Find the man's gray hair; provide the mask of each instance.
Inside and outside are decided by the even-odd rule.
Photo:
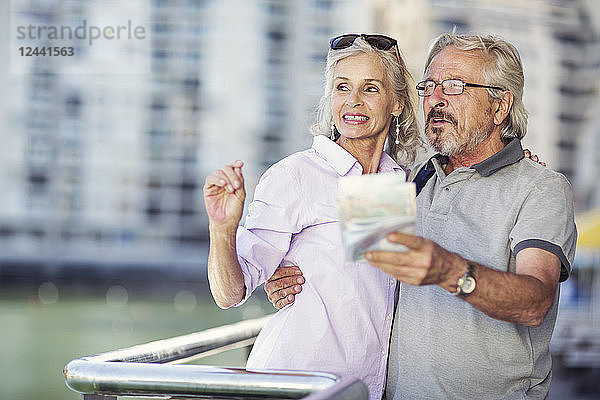
[[[517,49],[511,44],[502,39],[492,36],[470,35],[462,35],[451,33],[443,33],[435,40],[430,48],[428,57],[425,66],[426,73],[434,57],[446,47],[453,46],[459,50],[466,51],[477,50],[482,51],[487,61],[483,71],[484,83],[488,85],[501,87],[513,93],[513,104],[508,116],[508,120],[501,133],[501,138],[505,142],[512,138],[522,138],[526,135],[528,114],[522,100],[524,84],[524,77],[522,63]],[[487,89],[490,96],[495,99],[502,99],[502,91],[494,89]]]
[[[423,146],[423,140],[419,133],[418,127],[415,116],[416,95],[412,78],[406,67],[403,59],[399,62],[394,48],[384,51],[374,48],[359,36],[350,47],[338,50],[329,50],[326,63],[324,92],[317,109],[317,118],[315,123],[311,128],[312,135],[323,135],[330,136],[331,132],[332,112],[331,98],[334,78],[334,68],[339,61],[348,57],[362,53],[378,55],[387,74],[388,82],[393,90],[394,98],[405,105],[399,117],[400,125],[399,144],[395,145],[396,135],[395,123],[391,123],[387,136],[388,146],[386,151],[398,164],[407,165],[414,162],[418,149]]]

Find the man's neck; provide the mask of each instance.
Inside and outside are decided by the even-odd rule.
[[[493,133],[483,142],[474,149],[455,155],[449,156],[449,161],[445,169],[445,173],[449,174],[456,169],[462,167],[470,167],[487,159],[495,154],[503,148],[505,144],[501,141],[499,133]]]

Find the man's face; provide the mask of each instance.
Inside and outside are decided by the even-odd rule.
[[[468,153],[490,136],[495,126],[492,105],[487,90],[483,88],[465,87],[463,93],[459,95],[447,95],[442,92],[441,86],[437,86],[433,94],[423,98],[423,104],[425,123],[425,129],[429,142],[435,150],[442,154],[451,156]],[[458,50],[453,46],[447,46],[432,61],[424,78],[439,83],[447,79],[459,79],[463,82],[485,84],[483,77],[484,60],[483,55],[480,51],[464,51]]]

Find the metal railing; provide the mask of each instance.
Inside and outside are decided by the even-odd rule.
[[[63,370],[66,384],[71,389],[82,394],[84,400],[98,399],[103,400],[115,399],[119,396],[172,396],[201,397],[214,396],[220,398],[304,398],[314,400],[334,399],[363,400],[368,398],[367,388],[360,380],[340,377],[331,374],[299,371],[248,371],[244,369],[202,365],[177,365],[228,350],[251,345],[267,320],[269,316],[210,329],[196,333],[153,342],[128,348],[76,359],[68,363]]]

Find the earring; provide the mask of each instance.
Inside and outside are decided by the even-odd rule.
[[[397,116],[396,119],[396,136],[395,143],[396,145],[400,144],[399,138],[400,132],[400,125],[399,116]]]
[[[333,121],[334,120],[332,120],[330,128],[331,132],[330,133],[330,138],[331,140],[335,140],[335,125]]]

